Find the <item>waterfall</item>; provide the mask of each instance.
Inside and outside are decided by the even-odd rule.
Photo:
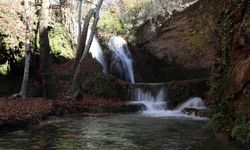
[[[132,57],[127,45],[127,43],[122,37],[118,36],[113,36],[108,43],[109,50],[112,52],[112,60],[110,66],[110,72],[115,75],[121,79],[125,80],[129,82],[134,83],[135,82],[134,78],[133,63]]]
[[[146,108],[146,110],[144,111],[153,112],[161,110],[165,110],[166,109],[165,92],[163,87],[160,89],[154,94],[151,92],[147,90],[145,90],[138,88],[133,89],[132,94],[132,100],[139,102],[137,103],[142,103]]]
[[[205,105],[201,98],[195,97],[196,98],[192,98],[182,104],[177,107],[177,110],[182,111],[186,108],[202,109],[206,109]]]
[[[141,104],[145,107],[142,111],[142,114],[153,117],[185,117],[199,119],[204,119],[204,117],[199,117],[195,116],[195,113],[189,113],[185,112],[185,108],[186,109],[197,111],[201,111],[206,109],[205,105],[201,98],[196,97],[188,99],[187,101],[179,105],[174,109],[170,110],[169,108],[168,110],[168,101],[170,101],[167,97],[167,89],[164,83],[140,83],[136,84],[132,84],[130,91],[130,97],[131,103],[136,104]]]
[[[104,56],[103,50],[102,49],[97,38],[96,37],[95,35],[94,37],[89,51],[92,55],[92,58],[96,59],[102,66],[103,70],[104,73],[108,73],[108,68],[106,60]],[[90,29],[88,30],[87,41],[88,41],[90,34],[91,30]]]

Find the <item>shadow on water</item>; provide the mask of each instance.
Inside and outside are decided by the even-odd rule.
[[[106,150],[114,150],[118,149],[127,150],[194,150],[238,150],[228,145],[222,145],[215,136],[207,120],[195,120],[179,118],[156,118],[148,117],[138,114],[132,114],[130,115],[118,115],[102,117],[81,117],[81,116],[70,118],[65,118],[61,120],[50,122],[32,129],[16,131],[3,134],[0,135],[0,149],[19,149],[23,150],[30,149],[44,149],[67,150],[71,149]]]

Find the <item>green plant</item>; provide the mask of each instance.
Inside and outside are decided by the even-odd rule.
[[[214,103],[209,106],[208,110],[208,114],[211,119],[213,124],[214,124],[215,128],[222,131],[229,131],[231,127],[234,123],[236,114],[235,109],[230,103],[225,101],[217,100],[218,101]]]
[[[232,129],[231,136],[236,139],[242,142],[243,143],[249,143],[250,141],[250,123],[242,123],[244,124],[237,125]]]
[[[214,124],[215,128],[219,130],[221,130],[225,128],[227,124],[227,120],[226,122],[225,117],[222,113],[219,113],[212,115],[211,119],[213,124]]]

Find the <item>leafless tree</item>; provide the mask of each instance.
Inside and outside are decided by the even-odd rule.
[[[99,1],[95,6],[90,9],[86,17],[85,17],[83,30],[81,36],[80,41],[81,41],[78,47],[77,52],[76,61],[75,65],[77,66],[75,72],[73,76],[72,87],[72,93],[73,93],[72,97],[77,100],[80,100],[82,97],[82,80],[81,78],[84,71],[83,69],[84,61],[86,57],[89,52],[90,47],[92,43],[95,33],[97,24],[99,20],[99,14],[101,6],[102,6],[103,0],[99,0]],[[87,35],[89,23],[92,16],[94,16],[94,20],[92,25],[91,28],[91,32],[87,42]],[[86,43],[86,47],[85,45]],[[79,58],[79,62],[78,60]]]
[[[23,79],[20,92],[11,96],[11,98],[15,98],[21,97],[22,99],[26,98],[27,94],[28,81],[29,77],[30,57],[31,59],[30,50],[30,26],[31,28],[30,24],[31,14],[30,9],[29,2],[28,0],[24,0],[25,14],[25,64],[24,68]]]

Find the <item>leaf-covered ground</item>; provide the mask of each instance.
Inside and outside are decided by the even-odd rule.
[[[0,98],[0,120],[4,121],[6,120],[19,121],[23,120],[36,121],[41,117],[41,115],[47,112],[51,112],[52,108],[53,110],[53,105],[52,101],[40,98],[31,99],[19,100],[7,100],[9,99],[2,97],[4,98]]]
[[[31,124],[38,123],[46,119],[48,116],[53,115],[62,115],[75,113],[88,112],[88,110],[98,108],[96,107],[109,106],[115,106],[119,107],[120,106],[125,105],[125,102],[118,99],[107,99],[92,97],[85,97],[83,101],[78,101],[63,99],[53,101],[42,98],[33,98],[21,100],[10,100],[5,97],[0,97],[0,128],[2,123],[2,125],[15,125],[31,123]]]

